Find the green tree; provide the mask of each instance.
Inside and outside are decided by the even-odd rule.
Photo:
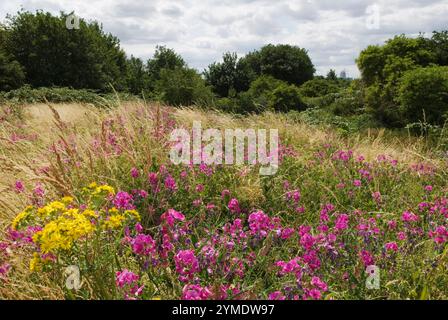
[[[119,90],[124,88],[124,77],[126,65],[125,54],[120,48],[118,39],[112,35],[104,33],[101,26],[96,22],[87,23],[82,18],[78,29],[66,29],[66,14],[62,13],[57,17],[39,10],[35,13],[22,11],[13,16],[9,16],[7,26],[10,34],[6,43],[7,51],[23,66],[26,73],[28,83],[35,87],[46,86],[68,86],[76,88],[87,88],[103,90],[108,90],[110,84]]]
[[[336,81],[338,80],[338,78],[336,74],[335,70],[331,69],[330,70],[327,74],[326,78],[327,80]]]
[[[435,53],[432,49],[432,45],[430,40],[421,36],[412,39],[402,35],[389,40],[382,46],[370,46],[362,51],[357,61],[358,66],[361,72],[363,84],[365,88],[365,100],[367,107],[377,118],[377,119],[390,126],[401,126],[403,123],[398,111],[397,92],[402,77],[409,71],[421,67],[425,67],[437,62],[437,57]]]
[[[269,75],[275,78],[298,86],[313,78],[315,69],[306,50],[296,46],[286,45],[274,45],[270,44],[265,46],[258,51],[252,52],[242,59],[242,65],[251,70],[251,73],[257,75]]]
[[[8,91],[19,87],[24,84],[25,80],[25,75],[22,67],[19,62],[16,61],[13,56],[7,53],[7,48],[5,47],[6,41],[7,43],[8,32],[4,26],[0,25],[0,91]]]
[[[204,105],[207,105],[212,101],[213,95],[210,88],[206,86],[205,82],[202,78],[196,71],[196,70],[184,67],[177,67],[173,69],[160,69],[160,79],[156,81],[155,90],[156,94],[159,98],[159,99],[168,104],[177,106],[182,105],[191,105],[195,103],[200,103]]]
[[[139,95],[143,93],[147,90],[148,86],[149,78],[145,66],[143,62],[140,58],[136,58],[132,56],[127,61],[127,80],[126,78],[127,85],[126,85],[129,92],[134,94]]]
[[[432,66],[434,67],[419,68],[409,71],[401,78],[399,88],[398,95],[396,99],[400,106],[400,114],[403,120],[403,124],[424,120],[429,123],[442,125],[448,118],[448,67],[444,66]]]
[[[276,111],[283,112],[287,112],[292,110],[301,111],[305,110],[307,106],[302,100],[299,89],[294,85],[282,84],[273,90],[270,96],[270,107]]]
[[[251,81],[250,72],[244,63],[238,58],[236,53],[227,52],[223,56],[223,61],[214,63],[209,65],[208,69],[204,71],[204,76],[208,85],[212,86],[214,93],[221,97],[228,97],[233,92],[237,93],[248,90]]]
[[[182,57],[173,50],[164,46],[157,46],[154,54],[152,58],[147,61],[147,68],[150,79],[156,81],[160,79],[161,71],[162,69],[166,69],[173,70],[177,68],[181,68],[186,67],[186,64]]]

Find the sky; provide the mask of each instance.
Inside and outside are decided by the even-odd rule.
[[[355,61],[361,51],[371,44],[380,44],[395,35],[404,33],[409,36],[415,36],[422,32],[430,35],[432,31],[448,29],[448,0],[273,0],[134,0],[130,1],[118,0],[1,0],[0,5],[0,21],[7,15],[15,13],[22,8],[32,11],[39,9],[57,14],[59,11],[72,12],[87,20],[96,20],[102,23],[104,30],[117,36],[127,54],[146,59],[151,57],[157,45],[165,45],[176,50],[187,62],[190,66],[202,71],[214,61],[220,61],[223,53],[228,51],[235,52],[240,56],[257,49],[268,43],[294,45],[307,49],[316,68],[317,74],[324,75],[332,68],[339,74],[344,69],[349,77],[358,77],[359,73]]]

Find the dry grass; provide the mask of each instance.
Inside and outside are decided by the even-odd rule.
[[[56,192],[53,186],[72,183],[65,178],[63,170],[50,175],[42,173],[41,169],[54,164],[48,159],[49,147],[56,141],[73,139],[76,143],[75,157],[81,156],[81,162],[89,163],[89,154],[93,137],[101,133],[103,120],[113,117],[118,118],[129,124],[125,128],[128,139],[145,139],[146,146],[140,154],[136,154],[134,150],[123,150],[129,154],[130,161],[147,161],[149,167],[153,155],[165,156],[156,150],[157,146],[145,134],[164,124],[153,121],[164,121],[158,116],[154,118],[146,115],[159,113],[160,109],[156,105],[146,106],[137,102],[123,104],[115,110],[99,110],[85,105],[75,104],[63,104],[51,106],[40,104],[25,106],[25,117],[23,122],[6,122],[0,123],[0,214],[0,230],[5,231],[13,217],[30,202],[26,196],[16,194],[14,187],[15,181],[20,180],[24,182],[27,189],[32,189],[36,181],[40,181],[49,192]],[[357,153],[363,153],[369,161],[381,154],[388,154],[401,161],[410,164],[422,160],[436,164],[440,161],[425,155],[423,142],[417,139],[402,140],[385,138],[383,130],[375,131],[346,138],[339,137],[334,131],[309,126],[305,124],[291,121],[287,116],[269,113],[241,118],[218,112],[210,112],[189,108],[178,109],[170,108],[169,111],[179,125],[190,127],[193,121],[201,121],[204,127],[227,128],[278,128],[281,138],[296,148],[299,153],[302,146],[319,145],[330,142],[349,147]],[[23,267],[23,257],[12,254],[16,270],[15,277],[0,287],[0,298],[13,299],[56,299],[64,297],[60,288],[49,285],[50,281],[43,274],[38,281],[29,281],[29,271]],[[256,202],[261,193],[258,180],[248,180],[241,188],[241,196]],[[110,172],[118,172],[118,164],[105,160],[103,176]],[[22,137],[17,139],[14,135]]]

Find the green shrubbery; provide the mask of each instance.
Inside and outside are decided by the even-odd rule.
[[[400,82],[398,94],[396,99],[400,106],[400,114],[406,123],[410,123],[418,121],[422,119],[426,120],[428,123],[442,125],[447,120],[448,112],[448,67],[441,67],[437,66],[435,67],[419,68],[405,73]]]

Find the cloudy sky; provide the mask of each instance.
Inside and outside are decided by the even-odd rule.
[[[74,0],[9,0],[0,2],[0,20],[8,13],[16,13],[21,7],[27,10],[41,9],[55,13],[62,11],[69,12],[73,11],[81,17],[102,22],[105,30],[118,36],[127,53],[146,59],[152,55],[157,44],[164,45],[173,48],[183,56],[190,66],[201,71],[212,62],[220,59],[223,52],[230,51],[243,55],[268,43],[285,43],[307,48],[319,74],[325,74],[331,67],[339,72],[345,69],[349,76],[355,77],[359,75],[354,60],[366,45],[380,43],[396,34],[416,35],[420,32],[430,33],[434,30],[448,29],[448,0],[257,0],[175,0],[171,1],[153,0],[90,0],[86,1]]]

